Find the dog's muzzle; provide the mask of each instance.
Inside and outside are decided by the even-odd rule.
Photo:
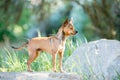
[[[79,32],[77,31],[72,32],[74,33],[70,33],[73,35],[77,34]]]
[[[74,35],[78,33],[78,31],[76,31],[75,30]]]

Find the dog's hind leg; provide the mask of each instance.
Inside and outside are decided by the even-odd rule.
[[[27,62],[28,70],[29,72],[33,72],[32,71],[30,66],[32,62],[36,59],[39,53],[37,52],[39,51],[29,51],[29,58]]]

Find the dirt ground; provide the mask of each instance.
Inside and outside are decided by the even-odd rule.
[[[81,80],[79,75],[72,73],[55,73],[51,72],[53,73],[45,72],[0,72],[0,80]]]

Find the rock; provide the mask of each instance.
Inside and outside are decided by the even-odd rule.
[[[87,78],[89,80],[110,80],[117,79],[118,74],[120,74],[120,42],[116,40],[110,40],[103,39],[99,40],[87,43],[88,44],[84,44],[77,48],[70,57],[66,60],[64,64],[64,68],[66,71],[70,71],[79,73],[79,74],[84,76],[81,76],[85,79]]]
[[[80,76],[76,75],[78,74],[68,73],[48,73],[42,72],[44,73],[34,72],[1,72],[0,75],[0,80],[81,80],[80,77]]]
[[[54,80],[57,80],[81,80],[80,76],[76,75],[78,74],[68,73],[59,73],[55,74],[57,73],[53,73],[48,75],[53,78],[55,79]],[[54,79],[51,79],[52,80],[53,80]]]

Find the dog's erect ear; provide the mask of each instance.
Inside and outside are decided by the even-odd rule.
[[[64,21],[64,24],[68,24],[69,21],[68,18]]]
[[[71,17],[69,23],[73,23],[73,17]]]

